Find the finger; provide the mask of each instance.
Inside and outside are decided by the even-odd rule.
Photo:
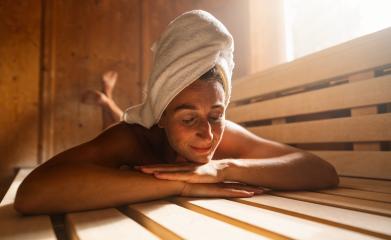
[[[250,197],[254,196],[255,193],[250,191],[236,189],[230,188],[223,188],[219,190],[221,195],[220,197],[233,198],[243,198]]]
[[[256,186],[247,185],[240,183],[220,183],[220,187],[229,188],[244,190],[246,191],[253,192],[257,195],[266,193],[270,191],[270,189],[266,189],[262,187]]]
[[[163,172],[169,172],[188,171],[192,171],[196,169],[196,166],[192,165],[182,165],[184,166],[178,165],[155,165],[153,166],[136,166],[135,169],[140,170],[146,173]]]
[[[155,171],[154,176],[159,179],[170,180],[182,181],[189,182],[191,179],[193,175],[193,173],[183,173],[179,172],[173,173],[168,173],[156,172]]]
[[[170,163],[158,164],[142,165],[137,165],[134,167],[143,167],[148,168],[165,167],[169,167],[186,166],[199,166],[199,164],[183,162],[179,163]]]

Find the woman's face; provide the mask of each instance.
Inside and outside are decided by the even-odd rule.
[[[172,148],[181,156],[192,162],[202,163],[206,163],[211,160],[224,132],[225,122],[225,94],[222,85],[217,81],[209,81],[197,80],[177,95],[170,103],[166,109],[159,123],[160,127],[164,128],[169,142]]]

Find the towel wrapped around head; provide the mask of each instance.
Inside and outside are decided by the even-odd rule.
[[[201,10],[194,10],[185,13],[179,16],[169,23],[167,28],[158,41],[154,43],[151,49],[154,54],[154,59],[151,73],[147,84],[143,90],[143,103],[133,106],[125,110],[123,120],[128,123],[136,123],[145,127],[150,128],[159,121],[166,107],[179,93],[209,70],[215,66],[223,79],[226,101],[225,101],[227,107],[228,105],[231,93],[231,83],[232,71],[234,67],[233,56],[234,46],[232,36],[223,24],[208,12]]]

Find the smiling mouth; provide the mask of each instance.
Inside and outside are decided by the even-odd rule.
[[[199,148],[192,146],[190,146],[191,148],[197,152],[202,153],[206,153],[210,151],[212,147],[213,146],[211,146],[207,148]]]

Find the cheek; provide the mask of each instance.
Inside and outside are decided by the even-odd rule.
[[[221,139],[225,128],[224,126],[226,125],[223,123],[219,124],[215,124],[217,125],[213,127],[213,131],[214,139],[217,143],[220,142]]]
[[[186,129],[180,126],[175,126],[167,129],[166,130],[167,137],[172,147],[177,151],[183,146],[187,144],[191,138],[190,139],[191,134],[188,129]]]

